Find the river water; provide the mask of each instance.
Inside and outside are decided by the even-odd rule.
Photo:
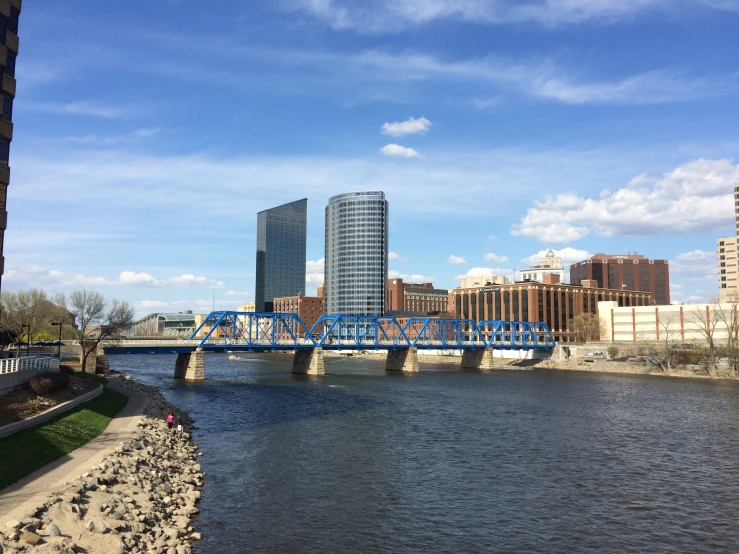
[[[173,380],[174,355],[110,356],[110,365],[162,390],[166,398],[196,418],[195,440],[205,453],[201,463],[207,476],[197,524],[205,534],[195,553],[286,552],[616,552],[739,552],[739,385],[732,383],[628,375],[548,371],[462,371],[448,365],[422,363],[419,375],[386,374],[381,359],[326,358],[327,377],[292,376],[290,354],[243,355],[247,360],[228,360],[225,354],[207,354],[205,383],[189,384]]]

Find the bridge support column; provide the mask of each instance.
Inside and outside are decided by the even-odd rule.
[[[296,350],[295,353],[292,372],[296,374],[319,375],[325,375],[324,360],[324,354],[322,348],[313,348],[315,349]]]
[[[393,350],[389,350],[387,354],[385,370],[388,371],[419,372],[418,359],[418,355],[417,348],[412,347],[407,349]]]
[[[189,353],[183,353],[177,354],[174,376],[177,379],[183,379],[196,381],[205,379],[204,362],[204,354],[201,348]]]
[[[491,348],[484,348],[486,349],[472,350],[464,350],[462,356],[461,367],[465,369],[494,369],[494,350]]]

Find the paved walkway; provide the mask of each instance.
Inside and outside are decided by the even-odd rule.
[[[44,503],[53,490],[78,477],[92,467],[100,463],[104,457],[113,451],[120,441],[130,437],[148,402],[148,397],[122,389],[118,384],[119,375],[113,375],[108,378],[108,387],[129,396],[129,401],[100,435],[85,445],[36,471],[14,484],[0,491],[0,528],[4,528],[6,522],[11,519],[23,519],[26,511]]]

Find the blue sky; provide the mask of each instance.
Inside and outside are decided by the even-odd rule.
[[[322,279],[324,207],[330,195],[356,190],[384,190],[390,203],[391,273],[452,288],[458,276],[486,268],[509,274],[552,246],[570,263],[592,254],[638,252],[651,258],[671,260],[672,300],[699,302],[717,291],[715,239],[734,233],[732,184],[739,181],[739,0],[312,0],[238,1],[154,0],[136,5],[80,0],[26,2],[21,19],[7,224],[5,290],[37,286],[53,291],[89,287],[136,304],[139,314],[162,310],[207,312],[212,303],[229,309],[254,298],[256,212],[307,196],[308,200],[308,292]]]

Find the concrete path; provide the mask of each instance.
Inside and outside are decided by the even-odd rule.
[[[108,385],[111,389],[129,396],[129,401],[100,435],[85,445],[36,471],[14,484],[0,491],[0,528],[4,528],[6,522],[11,519],[23,519],[26,511],[44,503],[49,495],[56,489],[78,477],[92,467],[100,463],[104,457],[113,451],[119,442],[130,437],[136,428],[136,424],[145,410],[149,400],[147,396],[133,393],[122,388],[118,384],[119,375],[108,376]]]

